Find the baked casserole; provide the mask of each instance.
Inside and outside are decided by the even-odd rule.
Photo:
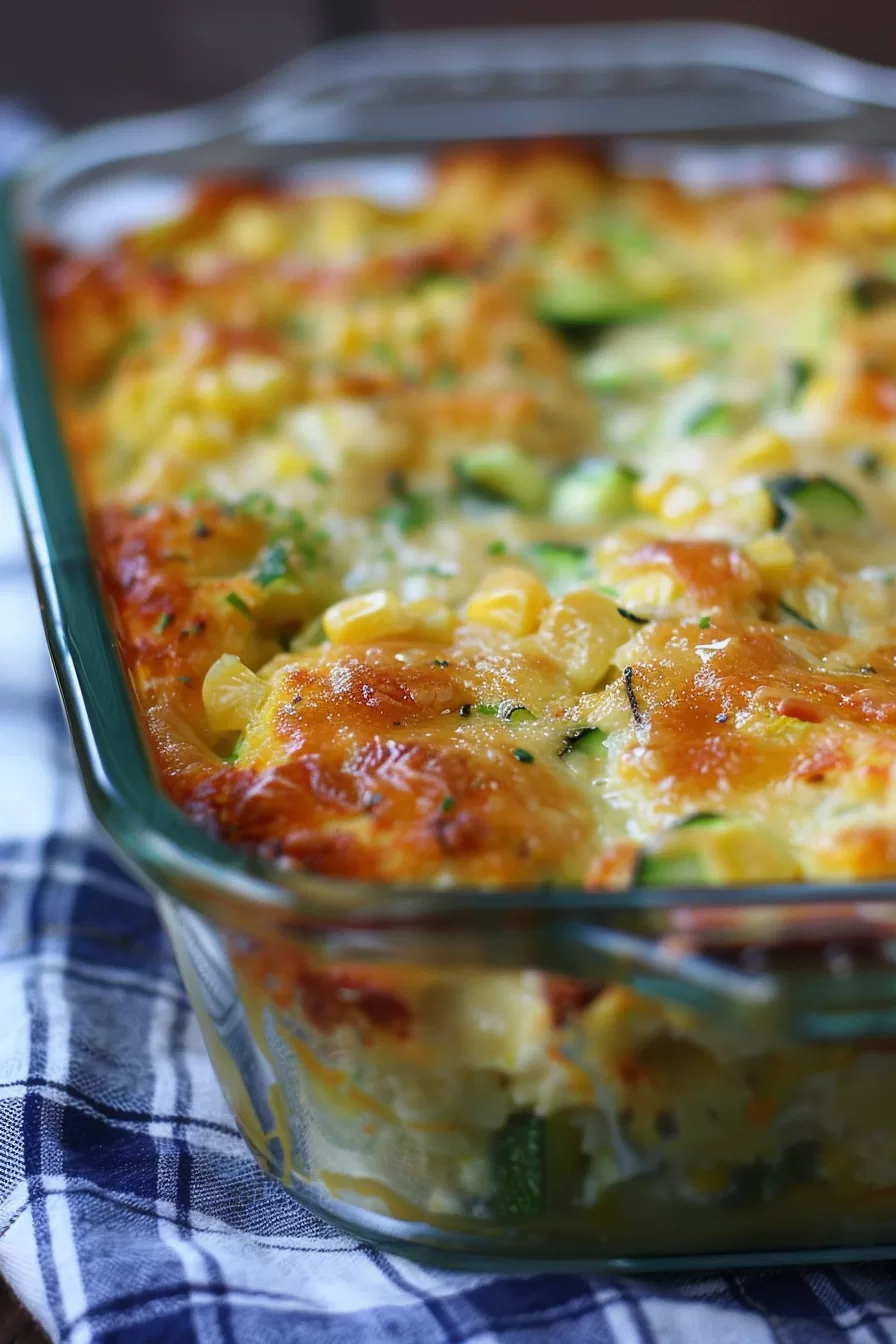
[[[36,243],[32,253],[57,401],[117,633],[164,787],[199,827],[290,868],[341,878],[438,888],[583,887],[595,894],[633,885],[678,887],[894,877],[896,860],[896,185],[874,178],[818,190],[775,184],[698,196],[667,182],[616,177],[577,150],[547,146],[512,152],[464,152],[441,161],[414,207],[251,184],[206,184],[178,219],[128,235],[101,256],[73,255]],[[233,955],[254,1028],[282,1072],[282,1041],[297,1059],[305,1127],[288,1135],[294,1165],[339,1198],[403,1217],[616,1220],[629,1247],[643,1244],[626,1194],[634,1181],[657,1219],[693,1209],[693,1245],[705,1239],[700,1209],[728,1210],[732,1246],[766,1235],[748,1222],[757,1206],[787,1192],[802,1226],[836,1197],[858,1222],[896,1182],[896,1137],[880,1099],[896,1094],[896,1054],[850,1043],[812,1047],[739,1032],[631,988],[561,980],[533,971],[344,966],[236,940]]]

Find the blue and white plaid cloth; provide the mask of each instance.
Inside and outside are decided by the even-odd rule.
[[[498,1344],[865,1344],[896,1342],[896,1276],[883,1267],[665,1277],[643,1280],[555,1273],[526,1277],[456,1274],[425,1269],[366,1248],[307,1213],[261,1173],[239,1137],[220,1094],[150,897],[110,858],[87,815],[51,673],[8,484],[0,474],[0,1062],[0,1272],[53,1338],[73,1344],[294,1344]],[[32,127],[0,106],[0,157],[29,138]]]

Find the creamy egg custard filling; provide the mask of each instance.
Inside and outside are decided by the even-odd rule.
[[[199,826],[294,868],[341,877],[439,887],[693,885],[893,877],[896,859],[896,187],[874,180],[811,192],[777,184],[695,198],[667,183],[614,178],[574,151],[543,149],[512,155],[466,152],[444,162],[414,209],[244,185],[203,187],[188,212],[89,258],[35,245],[34,267],[59,410],[87,511],[95,552],[165,789]],[[526,1172],[552,1170],[553,1199],[590,1209],[617,1183],[656,1170],[695,1200],[732,1198],[749,1174],[782,1190],[824,1167],[850,1188],[896,1182],[889,1137],[879,1134],[873,1172],[859,1107],[868,1055],[838,1045],[826,1057],[736,1040],[621,988],[563,991],[535,972],[390,979],[374,988],[399,1004],[386,1024],[364,1012],[366,973],[314,981],[332,1007],[348,985],[358,1011],[314,1015],[305,964],[279,973],[307,1054],[302,1108],[344,1114],[354,1166],[330,1150],[306,1158],[313,1175],[448,1213],[528,1214],[544,1207]],[[379,1149],[354,1132],[374,1113],[384,1121]],[[246,1002],[267,983],[249,957]],[[872,1065],[889,1079],[890,1054]]]

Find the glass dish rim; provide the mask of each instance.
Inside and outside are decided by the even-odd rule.
[[[338,63],[339,47],[354,56],[366,41],[388,50],[389,37],[353,40],[311,53],[241,95],[201,108],[90,128],[54,141],[0,188],[0,332],[7,363],[6,447],[49,648],[87,794],[95,816],[131,865],[147,878],[173,873],[186,884],[199,883],[246,916],[264,915],[333,927],[362,920],[388,923],[437,916],[460,924],[511,910],[553,920],[591,913],[605,915],[718,907],[749,910],[759,906],[843,905],[851,900],[871,904],[896,900],[894,882],[770,884],[719,887],[631,888],[619,891],[566,887],[432,888],[353,881],[279,867],[201,831],[166,797],[154,772],[87,540],[86,528],[53,404],[37,314],[16,221],[23,194],[31,193],[43,170],[56,175],[71,148],[76,161],[95,144],[102,167],[110,141],[155,129],[163,140],[200,149],[237,133],[233,117],[244,123],[255,97],[261,105],[291,68],[299,69],[314,59]],[[884,105],[896,106],[896,75],[763,30],[736,25],[687,23],[683,24],[607,25],[604,31],[673,29],[735,40],[744,34],[782,46],[792,58],[810,52],[852,72],[872,71],[893,81]],[[570,29],[536,29],[539,45]],[[449,33],[453,42],[480,34]]]

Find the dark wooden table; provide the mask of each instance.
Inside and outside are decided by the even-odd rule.
[[[43,1331],[12,1296],[4,1285],[0,1282],[0,1344],[48,1344],[47,1337]]]

